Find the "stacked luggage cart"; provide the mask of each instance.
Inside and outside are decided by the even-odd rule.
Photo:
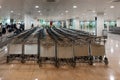
[[[97,37],[86,32],[77,30],[62,28],[34,28],[24,32],[19,35],[14,39],[13,39],[9,45],[8,55],[7,58],[7,62],[11,61],[9,60],[13,60],[17,59],[21,61],[23,63],[25,63],[25,61],[29,61],[32,60],[37,61],[40,67],[43,64],[53,64],[57,67],[59,67],[65,65],[69,65],[73,67],[74,67],[79,63],[88,63],[91,65],[96,62],[102,63],[103,61],[107,66],[108,64],[108,60],[105,53],[105,43],[106,41],[104,37]]]
[[[34,28],[23,32],[15,37],[14,38],[8,45],[8,49],[7,62],[8,63],[11,61],[16,60],[21,61],[23,63],[26,61],[32,59],[30,58],[34,58],[34,60],[37,55],[36,53],[37,51],[37,35],[36,37],[37,33],[36,30],[38,29]]]

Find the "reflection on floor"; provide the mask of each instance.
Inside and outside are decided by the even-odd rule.
[[[101,63],[97,63],[92,66],[89,66],[91,65],[80,63],[82,64],[77,64],[77,66],[74,70],[73,68],[68,66],[62,67],[58,69],[56,68],[52,65],[44,65],[41,67],[38,66],[36,62],[28,62],[24,64],[22,64],[17,62],[9,63],[10,64],[3,63],[6,61],[1,61],[0,66],[0,80],[120,80],[120,53],[119,55],[120,49],[120,35],[109,34],[109,36],[106,45],[106,50],[107,56],[109,60],[109,65],[107,66]]]

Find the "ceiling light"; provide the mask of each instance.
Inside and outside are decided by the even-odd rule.
[[[110,6],[110,8],[114,8],[116,6]]]
[[[2,7],[3,6],[0,6],[0,10]]]
[[[35,6],[35,8],[39,8],[39,6]]]
[[[42,11],[37,11],[40,13]]]
[[[94,13],[97,12],[93,10],[92,12]]]
[[[77,8],[77,6],[73,6],[73,8]]]
[[[10,11],[12,13],[15,11]]]
[[[67,13],[68,13],[68,10],[64,11]]]
[[[105,12],[104,15],[107,15]]]

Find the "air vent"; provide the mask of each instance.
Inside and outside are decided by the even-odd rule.
[[[120,2],[120,0],[114,0],[111,2]]]
[[[56,2],[56,0],[46,0],[46,2]]]

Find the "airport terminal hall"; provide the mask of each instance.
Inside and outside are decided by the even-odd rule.
[[[0,80],[120,80],[120,0],[0,0]]]

